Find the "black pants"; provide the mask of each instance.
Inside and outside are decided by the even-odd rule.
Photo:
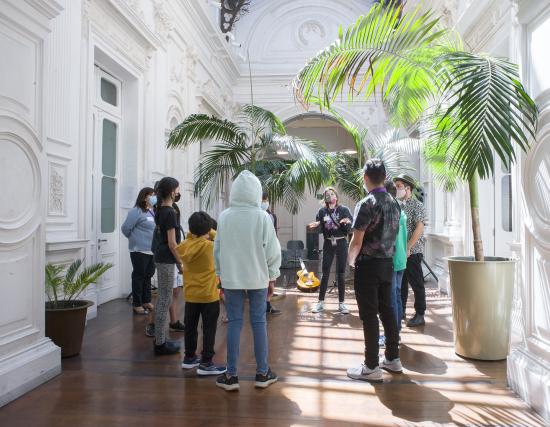
[[[133,306],[138,307],[151,302],[151,279],[155,272],[155,266],[153,256],[138,252],[130,252],[130,256],[133,268],[131,277],[132,281],[132,292]]]
[[[392,300],[392,283],[393,261],[390,257],[386,259],[374,259],[356,262],[354,286],[360,317],[363,323],[365,346],[365,364],[370,370],[379,365],[379,324],[378,313],[383,326],[386,343],[385,356],[390,361],[399,357],[398,341],[399,337]]]
[[[185,307],[184,321],[185,325],[185,357],[191,357],[195,356],[198,340],[198,328],[199,318],[202,317],[203,340],[203,346],[201,363],[210,363],[215,353],[214,348],[217,325],[220,310],[219,301],[210,303],[200,303],[186,302]]]
[[[419,253],[410,255],[407,261],[406,269],[403,277],[401,289],[401,295],[403,307],[403,313],[405,313],[408,296],[408,287],[409,283],[413,290],[415,301],[414,306],[416,314],[424,315],[426,308],[426,299],[424,279],[424,274],[422,268],[422,264],[423,254]]]
[[[320,285],[319,297],[319,301],[324,301],[328,285],[330,274],[330,272],[334,257],[336,256],[336,277],[338,289],[339,302],[344,302],[345,294],[345,271],[348,253],[348,246],[347,239],[336,239],[337,245],[333,247],[330,240],[325,239],[323,247],[322,273],[322,277]]]

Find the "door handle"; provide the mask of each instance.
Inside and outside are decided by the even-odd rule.
[[[103,243],[107,242],[107,239],[98,239],[98,246],[99,246]]]

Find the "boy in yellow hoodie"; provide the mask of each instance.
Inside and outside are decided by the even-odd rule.
[[[212,228],[212,218],[204,212],[195,212],[188,218],[189,232],[186,239],[177,247],[177,251],[183,263],[183,267],[185,306],[184,322],[186,326],[185,335],[185,355],[182,364],[183,370],[198,367],[197,374],[202,375],[217,375],[226,372],[226,367],[216,366],[212,361],[214,354],[214,347],[218,316],[220,311],[219,300],[219,293],[214,263],[214,244],[215,232]],[[198,324],[201,317],[203,326],[203,348],[201,359],[196,354],[198,335]]]

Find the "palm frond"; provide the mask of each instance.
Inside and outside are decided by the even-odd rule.
[[[445,34],[445,30],[437,30],[438,19],[433,17],[432,12],[421,13],[419,7],[408,14],[401,16],[399,8],[386,8],[380,5],[372,7],[367,16],[362,16],[344,32],[341,28],[339,39],[315,57],[300,71],[293,84],[297,98],[307,106],[311,97],[318,97],[324,105],[330,105],[337,95],[349,90],[350,99],[362,92],[368,97],[378,89],[384,94],[386,83],[391,82],[390,90],[398,90],[400,83],[399,77],[403,74],[410,74],[414,68],[425,68],[425,64],[414,55],[417,50],[430,47]],[[426,73],[431,74],[428,67]]]
[[[210,150],[203,154],[200,162],[198,166],[195,170],[195,194],[200,195],[206,205],[206,208],[211,208],[218,199],[220,194],[225,188],[227,181],[235,176],[241,171],[246,168],[246,164],[250,161],[251,151],[250,147],[243,142],[238,141],[229,143],[215,145]]]
[[[62,291],[63,282],[64,278],[63,274],[64,267],[63,265],[47,263],[45,267],[45,277],[46,293],[49,301],[57,301],[59,293]]]
[[[238,125],[230,121],[203,114],[194,114],[189,116],[180,124],[171,131],[169,139],[167,143],[167,148],[186,148],[194,143],[207,140],[223,141],[229,143],[244,143],[247,139],[246,131]]]
[[[242,108],[239,117],[252,127],[256,136],[263,135],[281,134],[282,135],[286,134],[286,129],[283,123],[274,113],[259,106],[246,104]]]
[[[71,263],[66,272],[63,287],[64,287],[63,291],[66,296],[67,293],[67,289],[68,284],[74,282],[76,275],[81,266],[83,262],[83,260],[81,259],[77,259]]]
[[[514,142],[524,151],[528,150],[530,138],[535,138],[538,111],[535,103],[528,95],[519,80],[517,66],[503,59],[463,52],[453,52],[441,58],[438,64],[444,85],[443,89],[446,94],[442,101],[441,116],[437,116],[432,132],[439,134],[441,142],[456,149],[453,153],[452,164],[454,169],[460,172],[462,178],[468,180],[477,174],[483,179],[492,175],[494,171],[494,151],[505,164],[515,160]],[[454,141],[460,139],[460,145],[456,148]]]
[[[78,299],[81,293],[85,291],[91,284],[95,284],[104,273],[108,270],[114,266],[110,263],[97,263],[89,266],[83,269],[74,282],[71,283],[69,287],[70,291],[69,295],[66,295],[66,300],[72,301]]]

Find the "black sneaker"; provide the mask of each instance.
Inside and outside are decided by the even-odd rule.
[[[185,325],[179,320],[175,321],[177,322],[171,323],[169,325],[170,331],[179,332],[184,332],[185,330]]]
[[[269,387],[273,383],[277,382],[278,378],[276,374],[269,369],[267,373],[265,374],[256,374],[255,381],[255,387],[260,388],[265,388]]]
[[[145,328],[145,335],[149,337],[155,337],[155,324],[153,323],[148,323]]]
[[[425,320],[423,315],[415,314],[415,316],[407,322],[407,327],[416,327],[420,326],[425,325]]]
[[[206,363],[200,363],[197,370],[197,374],[200,375],[204,376],[215,375],[223,374],[227,371],[226,367],[222,366],[218,366],[214,365],[211,361]]]
[[[153,340],[154,349],[154,353],[157,355],[168,355],[175,354],[179,353],[180,349],[180,345],[178,342],[172,341],[167,341],[161,345],[156,345],[156,344]]]
[[[198,356],[194,356],[192,357],[184,357],[184,358],[181,365],[182,369],[191,369],[196,367],[199,366],[200,362],[200,358]]]
[[[216,386],[220,387],[227,391],[232,391],[239,390],[240,386],[239,385],[238,377],[236,376],[228,376],[228,373],[224,373],[218,377],[216,381]]]
[[[266,311],[268,315],[269,314],[274,315],[278,315],[282,314],[282,311],[278,309],[277,309],[273,306],[272,306]]]

